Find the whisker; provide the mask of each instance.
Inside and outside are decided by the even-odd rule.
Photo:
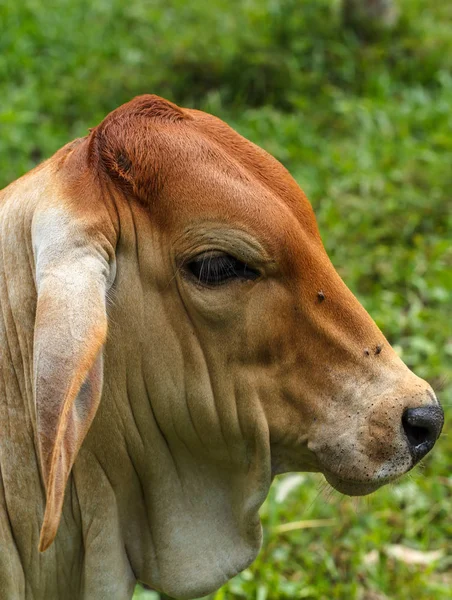
[[[176,269],[173,275],[169,280],[167,284],[164,289],[166,290],[170,285],[174,279],[175,279],[178,274],[184,267],[186,263],[184,262],[182,262]]]

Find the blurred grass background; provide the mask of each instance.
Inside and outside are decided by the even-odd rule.
[[[312,200],[327,250],[342,277],[379,324],[408,365],[437,389],[450,419],[452,403],[452,3],[417,0],[399,0],[400,17],[395,28],[363,36],[343,24],[338,0],[153,0],[24,0],[0,4],[0,187],[18,177],[74,137],[82,136],[112,109],[138,94],[150,92],[218,115],[251,140],[267,149],[286,165]],[[301,474],[279,478],[262,510],[265,533],[263,549],[256,563],[210,598],[216,600],[256,599],[427,600],[452,598],[451,438],[446,430],[432,455],[410,476],[360,502],[322,491],[322,476]],[[134,599],[159,597],[138,587]]]

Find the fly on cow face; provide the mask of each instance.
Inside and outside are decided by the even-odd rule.
[[[1,455],[2,555],[9,558],[5,569],[0,560],[0,587],[11,600],[58,598],[73,589],[72,597],[130,599],[136,579],[177,598],[194,598],[210,593],[253,561],[262,543],[258,511],[276,474],[294,470],[322,472],[334,488],[351,495],[363,495],[404,474],[432,448],[442,428],[443,415],[432,389],[405,366],[373,321],[335,271],[323,247],[310,203],[284,166],[216,118],[148,95],[139,97],[108,115],[87,137],[60,150],[51,159],[0,193],[0,292],[0,347],[9,349],[1,355],[0,404]]]

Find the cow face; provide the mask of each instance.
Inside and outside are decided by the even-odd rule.
[[[177,321],[190,329],[181,338],[204,356],[206,372],[210,374],[208,388],[217,405],[236,406],[257,397],[268,425],[273,474],[296,470],[322,471],[330,483],[340,491],[354,495],[365,494],[403,474],[431,449],[442,427],[442,412],[429,385],[414,375],[397,356],[381,332],[336,273],[321,243],[312,209],[302,191],[279,163],[213,117],[196,111],[182,111],[165,104],[168,113],[159,123],[154,122],[152,131],[142,129],[152,140],[143,165],[134,169],[139,151],[136,144],[123,143],[122,149],[112,150],[107,139],[105,155],[120,156],[130,167],[128,174],[120,164],[116,172],[132,185],[145,203],[151,202],[149,190],[153,188],[153,236],[159,240],[160,279],[171,288]],[[154,185],[143,183],[155,170],[156,156],[160,156],[159,173],[154,175]],[[153,273],[159,272],[154,263]]]

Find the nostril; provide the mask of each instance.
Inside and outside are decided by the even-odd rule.
[[[402,424],[413,458],[416,462],[425,456],[433,446],[441,431],[444,418],[442,408],[438,405],[432,405],[415,408],[409,408],[405,410],[402,416]]]
[[[402,418],[402,422],[405,433],[411,446],[416,446],[422,443],[429,440],[430,434],[429,429],[426,427],[411,425],[405,415]]]

